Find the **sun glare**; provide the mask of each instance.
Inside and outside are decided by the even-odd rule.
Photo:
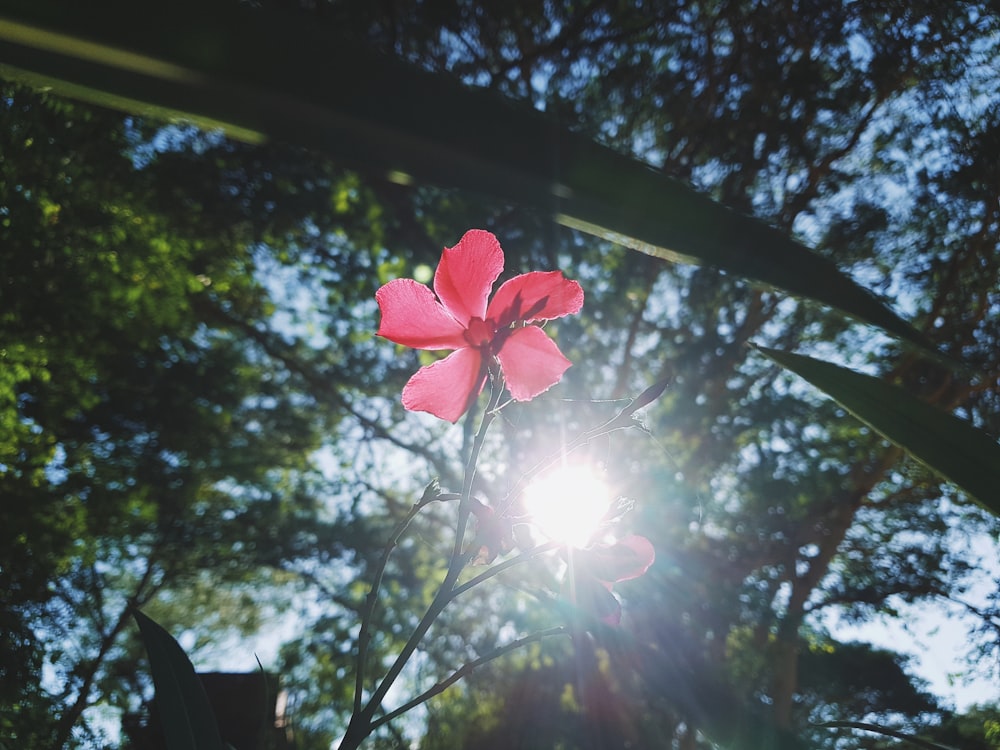
[[[524,491],[525,506],[539,531],[551,540],[579,547],[585,546],[597,530],[611,503],[610,491],[602,479],[588,466],[564,466],[545,474],[532,482]]]

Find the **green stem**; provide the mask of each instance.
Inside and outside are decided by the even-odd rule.
[[[382,579],[390,557],[399,539],[422,508],[437,499],[439,487],[436,480],[427,486],[420,500],[413,505],[407,514],[395,527],[382,553],[371,588],[367,596],[358,639],[358,653],[356,667],[356,679],[353,709],[354,716],[360,713],[364,683],[364,675],[369,644],[371,637],[370,632],[371,623]]]
[[[383,725],[441,693],[457,681],[470,674],[477,668],[510,652],[534,642],[538,642],[545,638],[557,635],[565,635],[569,633],[562,625],[534,633],[497,648],[484,656],[467,663],[453,673],[447,678],[439,682],[417,697],[375,721],[372,725],[373,730]]]
[[[490,568],[459,586],[455,587],[452,593],[452,598],[456,598],[463,593],[506,570],[529,561],[542,554],[559,548],[561,544],[554,542],[549,542],[537,546],[515,557],[505,560]]]
[[[360,711],[359,690],[356,683],[355,709],[341,744],[341,750],[353,750],[383,722],[375,723],[373,719],[386,695],[432,625],[454,597],[454,587],[461,573],[471,558],[471,553],[461,553],[472,505],[471,498],[477,463],[489,428],[496,415],[496,409],[503,391],[503,382],[497,379],[492,381],[491,395],[467,463],[460,501],[454,548],[445,578],[438,589],[431,604],[365,706]],[[357,680],[362,680],[360,668]],[[387,552],[393,547],[390,542]]]
[[[491,381],[491,395],[479,429],[475,437],[470,455],[466,465],[465,474],[459,507],[458,522],[450,569],[461,556],[465,533],[471,511],[471,495],[479,457],[489,428],[496,415],[496,410],[503,392],[504,386],[502,381],[498,377],[495,381]]]

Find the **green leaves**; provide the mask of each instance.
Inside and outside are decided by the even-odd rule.
[[[857,418],[962,489],[994,514],[1000,515],[1000,445],[983,431],[920,400],[901,388],[874,377],[805,356],[758,346],[759,351],[773,361],[801,377],[836,401]]]
[[[214,715],[203,687],[190,661],[174,638],[153,620],[137,610],[133,613],[139,628],[149,659],[156,692],[157,705],[168,750],[225,750]]]

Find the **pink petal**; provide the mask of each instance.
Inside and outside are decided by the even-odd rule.
[[[631,550],[633,563],[629,569],[621,572],[616,580],[618,582],[637,578],[645,574],[655,560],[655,548],[650,540],[640,535],[630,535],[619,541],[618,545]]]
[[[440,418],[454,423],[466,412],[472,399],[481,392],[486,380],[486,371],[481,353],[476,349],[465,347],[457,350],[441,360],[420,369],[412,376],[403,389],[402,402],[407,410],[428,412]]]
[[[516,401],[527,401],[541,393],[559,381],[564,373],[572,364],[561,352],[556,345],[541,328],[534,326],[527,326],[513,331],[503,344],[497,356],[511,395]]]
[[[410,279],[398,279],[385,284],[375,293],[381,312],[381,320],[377,334],[398,344],[420,349],[457,349],[468,345],[463,336],[466,328],[446,311],[428,287]]]
[[[531,272],[514,277],[500,286],[489,306],[487,316],[495,321],[499,327],[504,327],[516,321],[534,321],[547,320],[578,312],[582,308],[584,293],[578,282],[566,279],[560,271],[545,272]]]
[[[615,583],[636,578],[644,574],[655,560],[655,550],[650,540],[638,535],[630,535],[612,545],[601,545],[577,553],[578,557],[584,556],[588,570],[600,580],[609,583]]]
[[[434,290],[444,306],[454,317],[464,324],[474,317],[484,319],[488,298],[494,283],[503,270],[504,254],[495,235],[483,230],[469,230],[453,248],[445,248],[434,278]]]

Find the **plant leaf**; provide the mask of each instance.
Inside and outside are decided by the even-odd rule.
[[[834,721],[816,725],[825,728],[851,728],[875,733],[894,738],[928,750],[956,750],[952,747],[928,741],[916,736],[896,731],[889,728],[863,722],[843,721]]]
[[[836,401],[848,411],[887,439],[906,450],[914,457],[956,485],[994,514],[1000,514],[1000,445],[982,430],[917,398],[905,390],[875,377],[802,355],[759,347],[759,351],[773,361],[801,377]]]
[[[224,746],[215,717],[201,682],[197,676],[192,664],[176,640],[164,628],[136,609],[133,614],[139,627],[142,639],[148,655],[155,688],[156,701],[168,750],[223,750]]]
[[[419,180],[491,195],[503,200],[550,211],[557,222],[668,260],[704,264],[825,304],[931,352],[935,349],[919,332],[833,264],[777,229],[731,210],[666,175],[565,128],[538,111],[462,85],[447,75],[433,74],[341,39],[331,45],[326,28],[262,9],[208,5],[190,0],[146,7],[140,18],[126,0],[82,4],[73,0],[7,0],[0,20],[0,75],[129,112],[185,119],[226,130],[233,137],[257,142],[273,138],[324,151],[335,158],[404,184]]]

